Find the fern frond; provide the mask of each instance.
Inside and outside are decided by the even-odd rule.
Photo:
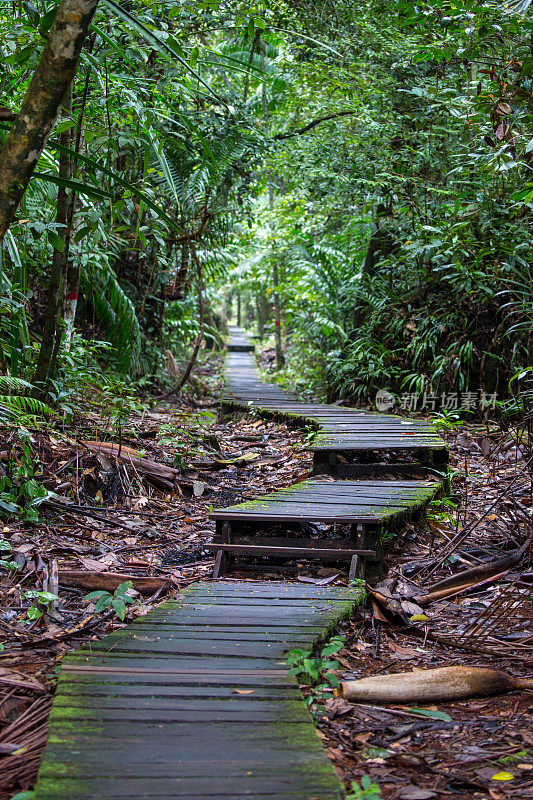
[[[12,419],[22,414],[30,414],[33,416],[43,416],[41,417],[52,416],[55,412],[48,405],[34,398],[23,396],[0,395],[0,416],[8,417]]]
[[[115,273],[107,260],[92,260],[91,265],[95,269],[92,282],[91,276],[84,271],[81,277],[81,282],[84,290],[91,298],[98,318],[116,351],[116,359],[118,368],[122,371],[127,371],[132,364],[136,363],[140,351],[141,337],[139,322],[132,302],[127,296],[117,280]]]
[[[20,392],[29,389],[33,389],[32,384],[22,379],[10,376],[0,375],[0,390],[15,391]]]

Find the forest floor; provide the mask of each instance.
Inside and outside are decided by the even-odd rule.
[[[354,680],[367,676],[459,665],[491,667],[518,677],[531,676],[533,665],[533,606],[531,595],[533,575],[527,550],[517,567],[496,569],[490,581],[470,580],[470,588],[449,599],[437,600],[421,609],[411,607],[413,596],[424,594],[424,585],[477,565],[495,562],[527,542],[532,533],[532,485],[521,445],[511,435],[469,424],[447,435],[453,477],[451,503],[443,499],[431,505],[427,519],[419,524],[409,524],[390,542],[386,552],[387,576],[376,588],[371,608],[362,608],[343,629],[344,647],[333,657],[339,661],[339,680]],[[347,786],[367,775],[379,786],[382,797],[392,800],[425,800],[431,798],[533,798],[533,711],[530,696],[525,692],[420,706],[356,704],[301,686],[315,701],[311,707],[318,720],[319,733],[337,770]],[[423,611],[423,615],[412,617],[412,612]]]
[[[57,495],[39,507],[38,522],[0,522],[0,545],[5,566],[0,575],[0,800],[32,786],[46,737],[47,720],[62,657],[70,651],[143,615],[187,585],[210,576],[214,557],[201,546],[212,538],[215,525],[208,520],[209,510],[251,498],[308,476],[311,465],[305,433],[243,414],[222,419],[214,403],[220,379],[220,360],[212,359],[196,373],[207,389],[207,399],[114,409],[92,397],[72,423],[30,430],[29,453],[17,431],[1,430],[0,461],[8,475],[22,469],[29,458],[37,480]],[[516,611],[516,593],[529,590],[531,577],[524,564],[468,592],[423,609],[428,618],[412,623],[409,602],[417,587],[451,572],[498,557],[525,541],[531,521],[531,484],[521,447],[510,434],[467,425],[448,434],[454,473],[452,501],[435,501],[426,522],[407,525],[386,547],[389,573],[374,601],[374,611],[363,609],[343,628],[344,647],[337,655],[340,678],[455,664],[490,665],[523,676],[531,666],[533,622]],[[354,705],[325,693],[321,699],[304,683],[327,752],[347,786],[367,774],[376,781],[384,798],[414,800],[436,797],[533,797],[533,736],[527,695],[520,693],[415,709]],[[347,580],[343,570],[300,563],[296,577],[304,581],[342,584]],[[482,630],[491,629],[492,643],[465,631],[465,622],[485,613]],[[430,569],[459,530],[466,532],[448,553],[444,566],[430,576]],[[109,593],[103,600],[115,598],[116,609],[86,595],[95,590]],[[495,647],[493,655],[455,647],[462,634],[465,647]],[[494,608],[502,611],[503,624],[493,615]]]

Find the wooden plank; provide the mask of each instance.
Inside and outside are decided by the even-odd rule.
[[[83,699],[90,697],[107,696],[113,694],[125,698],[167,697],[187,699],[218,700],[224,698],[234,700],[240,696],[237,691],[242,689],[253,692],[253,699],[259,702],[285,698],[295,700],[301,700],[301,691],[297,687],[289,686],[271,686],[257,685],[258,678],[253,679],[253,684],[240,682],[237,686],[198,685],[169,684],[139,683],[139,675],[129,676],[130,682],[123,680],[99,680],[97,675],[84,676],[85,682],[78,676],[73,680],[67,675],[59,682],[55,697]]]
[[[42,790],[36,800],[49,800],[54,797],[63,800],[93,800],[104,797],[114,800],[165,800],[176,797],[198,800],[240,800],[244,798],[258,800],[341,800],[344,796],[332,781],[330,788],[314,784],[306,777],[299,781],[296,774],[293,781],[278,778],[269,780],[269,776],[254,776],[253,772],[244,778],[247,770],[243,770],[242,775],[206,780],[197,789],[194,784],[198,783],[195,779],[176,781],[171,779],[121,780],[82,776],[82,781],[54,775],[49,779],[43,777]],[[289,791],[291,784],[301,786],[294,792]]]
[[[324,493],[317,493],[309,491],[296,494],[282,493],[262,496],[255,501],[248,501],[257,503],[266,502],[292,504],[314,504],[329,511],[340,506],[356,510],[362,507],[369,507],[377,511],[380,507],[401,509],[412,506],[415,498],[383,497],[363,497],[356,499],[348,495],[331,496]],[[215,509],[214,513],[223,512],[225,509]],[[236,509],[239,506],[230,506],[226,509]]]
[[[366,452],[388,450],[400,451],[419,450],[444,450],[445,446],[441,446],[437,443],[415,440],[407,442],[403,441],[389,441],[385,444],[374,442],[362,442],[361,440],[355,441],[351,439],[347,440],[324,441],[317,444],[310,445],[308,449],[312,452],[328,452],[332,453],[337,452],[343,453],[350,452]],[[390,470],[394,469],[394,464],[390,463]]]
[[[386,518],[391,518],[399,514],[403,509],[393,506],[374,507],[369,505],[365,506],[339,505],[333,508],[315,503],[291,503],[275,502],[263,503],[257,501],[243,508],[221,509],[209,515],[211,519],[238,520],[242,521],[248,518],[252,521],[266,520],[279,521],[309,521],[344,522],[348,523],[361,522],[377,523]]]
[[[438,482],[434,482],[432,487],[410,488],[399,489],[392,487],[343,487],[327,484],[307,486],[300,484],[289,490],[281,489],[271,495],[262,495],[263,500],[272,496],[281,497],[288,497],[293,496],[297,497],[310,496],[322,498],[340,498],[344,500],[348,498],[356,502],[361,499],[374,501],[383,500],[409,501],[414,498],[421,497],[431,497],[439,488]]]
[[[290,557],[296,557],[328,561],[329,560],[351,560],[353,555],[358,555],[371,557],[376,555],[375,550],[370,550],[335,548],[322,548],[279,546],[271,546],[247,544],[224,544],[211,543],[204,545],[207,549],[216,551],[221,550],[237,555],[244,554],[255,556]]]
[[[356,594],[336,588],[294,585],[277,587],[265,582],[243,583],[223,581],[216,585],[205,583],[182,593],[179,598],[85,649],[65,657],[52,714],[49,739],[39,776],[35,800],[140,798],[267,797],[311,798],[315,791],[317,799],[343,796],[340,784],[321,748],[295,680],[287,675],[285,652],[293,646],[288,637],[311,643],[323,629],[349,610]],[[183,655],[181,649],[201,651],[202,655]],[[234,692],[241,687],[250,694]]]

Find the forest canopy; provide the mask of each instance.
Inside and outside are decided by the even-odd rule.
[[[50,124],[50,134],[1,245],[0,360],[5,381],[28,380],[36,398],[54,404],[90,363],[134,379],[163,382],[164,350],[186,359],[194,346],[218,347],[230,309],[276,344],[277,380],[294,382],[320,396],[354,403],[371,401],[378,390],[433,398],[444,392],[497,395],[501,410],[514,410],[530,379],[533,344],[531,262],[533,17],[525,3],[316,2],[159,2],[99,0],[94,6],[73,72]],[[26,1],[0,5],[0,129],[5,167],[9,135],[23,102],[36,91],[31,80],[52,37],[59,3]]]

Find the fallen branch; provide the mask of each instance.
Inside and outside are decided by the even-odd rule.
[[[497,575],[510,569],[518,564],[527,550],[531,542],[531,538],[527,538],[529,539],[517,550],[505,557],[483,564],[470,568],[452,576],[443,579],[435,583],[428,587],[427,594],[450,587],[468,584],[473,581],[477,582]]]
[[[504,488],[500,494],[495,499],[485,510],[481,516],[464,526],[443,548],[426,575],[426,579],[440,567],[441,567],[449,556],[456,551],[462,541],[478,527],[483,520],[496,508],[501,500],[508,494],[511,487],[514,484],[522,477],[523,473],[518,473]],[[525,463],[524,470],[527,470],[533,462],[533,456]]]
[[[354,681],[342,682],[336,691],[336,695],[352,702],[399,703],[425,703],[439,701],[448,701],[464,699],[475,696],[488,696],[518,690],[533,689],[533,679],[518,679],[502,671],[485,668],[456,666],[427,670],[418,670],[406,673],[375,676]]]
[[[473,582],[471,581],[457,586],[453,586],[428,593],[424,595],[417,596],[413,598],[414,602],[421,606],[426,606],[436,601],[450,598],[503,577],[510,571],[507,569],[502,572]]]
[[[114,518],[104,515],[99,508],[92,509],[79,506],[65,502],[56,502],[49,500],[44,500],[43,505],[52,509],[75,517],[80,515],[94,519],[112,526],[122,528],[129,532],[139,532],[139,526],[130,523],[126,523]]]
[[[89,590],[103,590],[114,592],[120,585],[126,581],[131,581],[134,589],[145,595],[150,595],[158,591],[168,583],[167,579],[152,577],[141,577],[126,574],[107,572],[94,572],[82,570],[69,570],[63,569],[59,571],[59,584],[65,586],[81,588]]]
[[[130,465],[140,473],[148,476],[166,479],[172,481],[180,474],[180,470],[157,462],[147,458],[140,457],[134,449],[126,446],[111,442],[89,441],[83,441],[82,444],[89,450],[96,453],[101,452],[109,456],[113,456]]]

